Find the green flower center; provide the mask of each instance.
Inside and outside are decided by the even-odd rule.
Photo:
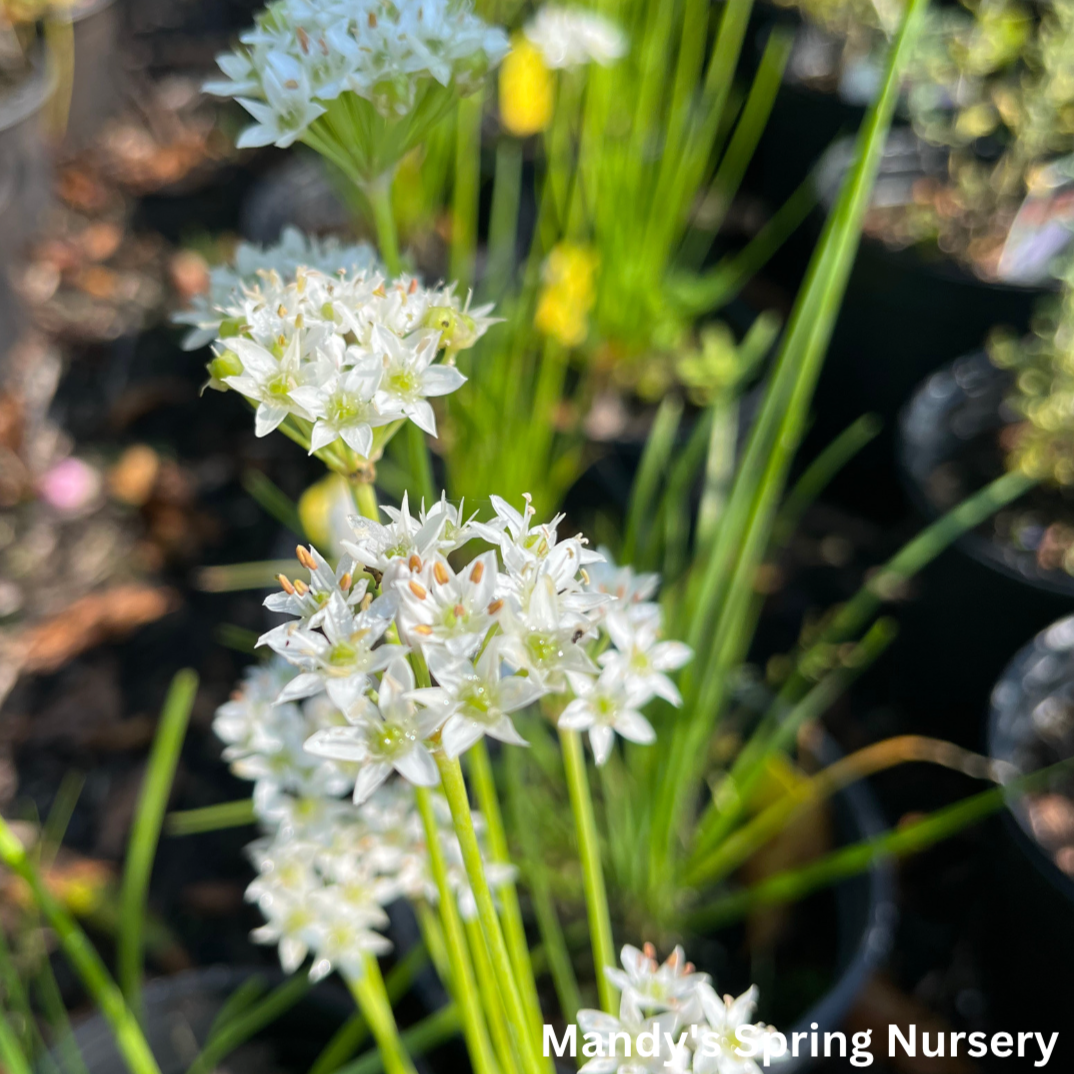
[[[337,426],[349,425],[361,419],[364,407],[362,401],[356,396],[346,393],[339,393],[332,396],[328,403],[326,410],[329,422]]]
[[[288,396],[291,390],[296,386],[293,378],[286,373],[281,372],[268,380],[265,386],[265,391],[268,396],[273,399],[285,400]]]
[[[420,394],[420,379],[413,371],[405,367],[394,370],[387,379],[389,389],[392,393],[405,398]]]
[[[417,738],[409,728],[397,724],[389,723],[379,729],[373,739],[373,744],[378,755],[384,758],[393,758],[410,749]]]
[[[604,695],[598,695],[593,702],[593,706],[598,715],[603,719],[607,719],[611,717],[615,714],[615,706],[613,701],[608,697]]]
[[[562,655],[562,650],[558,639],[554,634],[540,633],[530,633],[526,640],[526,647],[534,662],[540,665],[548,662]]]
[[[330,667],[337,668],[348,666],[353,663],[357,654],[356,648],[348,642],[341,641],[336,643],[331,647],[326,656],[326,662]]]
[[[488,716],[493,701],[492,693],[485,682],[478,680],[472,680],[460,691],[459,698],[460,702],[475,715],[483,717]]]

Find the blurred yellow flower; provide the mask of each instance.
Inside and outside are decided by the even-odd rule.
[[[595,279],[599,261],[596,253],[587,246],[565,242],[554,247],[545,263],[543,275],[544,282],[535,317],[535,326],[541,333],[554,339],[566,347],[575,347],[584,342],[589,332],[588,316],[595,302]]]
[[[551,121],[553,109],[554,87],[552,73],[546,65],[539,50],[523,36],[517,36],[513,42],[513,48],[501,65],[499,77],[499,95],[501,120],[506,130],[520,138],[545,130]]]

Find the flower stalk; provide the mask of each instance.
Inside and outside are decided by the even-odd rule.
[[[488,1030],[479,1000],[479,994],[456,901],[448,879],[445,859],[430,794],[426,788],[418,787],[415,791],[415,800],[421,816],[426,836],[431,871],[436,884],[445,944],[451,975],[447,983],[460,1009],[463,1031],[476,1074],[499,1074],[499,1068],[493,1056]]]
[[[394,276],[403,271],[399,247],[398,232],[392,205],[392,191],[394,179],[394,168],[374,179],[360,184],[360,188],[370,205],[381,257],[389,273]]]
[[[497,983],[503,994],[503,1003],[527,1074],[539,1074],[544,1068],[538,1057],[523,1006],[520,993],[486,876],[475,832],[467,791],[459,762],[438,752],[436,756],[442,788],[449,805],[456,834],[458,838],[467,875],[477,905],[478,913]]]
[[[416,1074],[414,1066],[401,1041],[388,995],[376,956],[367,952],[364,959],[366,971],[348,982],[357,1003],[370,1028],[382,1057],[387,1074]]]
[[[603,970],[616,964],[609,910],[602,866],[599,839],[581,739],[577,731],[559,730],[560,739],[572,811],[575,819],[592,945],[594,966],[601,1006],[606,1013],[614,1014],[617,1008],[617,991]]]

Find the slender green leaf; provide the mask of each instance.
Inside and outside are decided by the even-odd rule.
[[[1044,785],[1058,772],[1067,770],[1074,761],[1070,759],[952,804],[906,825],[834,852],[809,865],[779,873],[744,890],[722,898],[692,914],[689,919],[690,927],[707,929],[722,927],[755,910],[797,901],[818,890],[866,871],[876,860],[886,857],[901,857],[922,851],[956,834],[1002,808],[1008,799]]]
[[[113,1032],[119,1049],[132,1074],[160,1074],[159,1068],[132,1012],[93,945],[73,917],[50,892],[21,843],[4,820],[0,817],[0,862],[27,883],[36,906],[53,930],[67,958]]]
[[[203,567],[196,572],[194,580],[195,587],[206,592],[231,592],[248,590],[278,588],[280,573],[289,577],[295,573],[299,561],[292,558]]]
[[[808,466],[785,500],[773,526],[772,543],[777,547],[785,545],[793,534],[806,510],[851,459],[879,434],[882,425],[877,417],[868,413],[859,418],[839,434]]]
[[[308,973],[297,973],[275,988],[263,999],[255,1003],[244,1012],[228,1020],[224,1026],[210,1036],[202,1050],[188,1069],[188,1074],[211,1074],[228,1055],[278,1018],[302,999],[311,987]]]
[[[683,410],[682,400],[673,395],[664,398],[659,407],[642,456],[638,472],[632,489],[621,556],[625,562],[634,562],[636,548],[645,538],[654,515],[662,478],[672,453]]]
[[[451,1004],[428,1016],[416,1025],[400,1034],[400,1038],[408,1053],[415,1056],[420,1055],[457,1035],[460,1031],[460,1019],[455,1004]],[[379,1074],[383,1069],[383,1060],[381,1054],[378,1050],[369,1052],[357,1060],[339,1069],[338,1074]]]
[[[262,472],[255,469],[248,469],[242,475],[242,485],[246,492],[272,517],[304,541],[308,539],[304,531],[295,503]],[[308,442],[302,446],[309,447]]]
[[[133,1009],[139,1012],[141,1005],[141,985],[143,968],[144,926],[150,877],[166,809],[198,684],[197,674],[188,669],[177,673],[172,682],[163,707],[131,829],[120,896],[121,917],[117,939],[117,969],[124,994]]]
[[[244,799],[200,808],[169,813],[165,819],[165,833],[170,836],[184,836],[216,831],[234,827],[240,827],[252,824],[256,818],[252,799]]]

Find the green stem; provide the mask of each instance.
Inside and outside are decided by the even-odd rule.
[[[256,819],[252,799],[244,799],[195,809],[172,812],[166,815],[164,830],[167,835],[175,837],[187,836],[253,824]]]
[[[497,147],[492,201],[489,226],[488,261],[481,285],[482,298],[497,299],[505,292],[514,272],[515,265],[523,165],[522,147],[518,140],[511,138],[502,138]]]
[[[331,1038],[309,1070],[309,1074],[333,1074],[351,1058],[369,1034],[369,1028],[361,1011],[356,1011]],[[393,1008],[409,989],[416,975],[426,963],[429,956],[423,944],[416,944],[390,970],[385,981],[388,998]]]
[[[772,527],[772,544],[778,547],[786,545],[794,533],[805,511],[852,458],[880,433],[881,421],[874,415],[866,413],[845,429],[821,451],[805,470],[786,498]]]
[[[65,1074],[89,1074],[75,1039],[69,1017],[44,943],[40,941],[39,969],[37,975],[37,994],[54,1039],[57,1043],[55,1049],[60,1055]],[[44,934],[38,932],[39,941]]]
[[[515,884],[509,881],[499,889],[506,940],[514,970],[522,990],[522,997],[535,1032],[540,1034],[543,1021],[522,915]],[[479,808],[485,819],[491,861],[510,865],[511,861],[493,772],[485,740],[480,740],[467,754],[470,775]]]
[[[382,260],[390,276],[398,276],[402,270],[397,231],[392,204],[392,189],[394,178],[394,172],[388,172],[374,180],[364,183],[362,189],[369,202],[371,208]]]
[[[506,752],[508,768],[507,777],[507,791],[513,826],[521,848],[523,873],[527,883],[547,961],[562,1014],[568,1024],[573,1023],[582,1002],[571,959],[549,884],[547,868],[541,860],[535,834],[536,826],[535,819],[524,812],[528,802],[523,784],[521,765],[521,751]]]
[[[466,788],[459,762],[438,751],[436,758],[440,772],[443,790],[451,811],[455,832],[458,839],[468,879],[474,895],[489,954],[503,998],[505,1010],[524,1064],[529,1074],[538,1074],[544,1069],[537,1054],[483,865]]]
[[[460,1018],[456,1004],[451,1004],[432,1014],[401,1034],[401,1041],[411,1054],[419,1055],[453,1037],[459,1030]],[[378,1074],[384,1067],[380,1053],[372,1052],[339,1069],[338,1074]]]
[[[491,1036],[504,1074],[518,1074],[519,1069],[509,1032],[508,1025],[488,953],[483,933],[477,920],[467,920],[464,925],[478,986]]]
[[[376,957],[366,952],[365,959],[365,972],[354,980],[348,982],[377,1044],[387,1074],[416,1074],[415,1069],[402,1043]]]
[[[30,1064],[22,1049],[17,1035],[9,1023],[5,1013],[0,1008],[0,1057],[7,1074],[32,1074]]]
[[[135,1017],[91,942],[71,915],[48,890],[40,875],[30,862],[24,848],[4,820],[0,817],[0,861],[28,884],[36,905],[55,933],[68,959],[113,1032],[120,1052],[132,1074],[160,1074],[160,1070]]]
[[[604,973],[605,969],[616,965],[609,911],[604,881],[599,840],[581,739],[577,731],[560,730],[560,737],[572,810],[576,825],[593,950],[594,966],[601,1005],[607,1014],[617,1013],[617,991]]]
[[[379,521],[379,508],[375,488],[372,483],[364,481],[351,481],[352,494],[357,507],[362,516],[375,521]]]
[[[478,205],[480,178],[480,130],[484,104],[484,94],[480,92],[460,101],[457,114],[455,169],[451,232],[450,277],[458,282],[460,292],[472,287],[477,239]]]
[[[167,694],[149,759],[130,834],[120,898],[120,919],[117,940],[117,968],[119,981],[129,1004],[137,1013],[141,1011],[141,985],[144,951],[144,925],[150,877],[178,761],[198,685],[198,675],[187,668],[175,675]]]
[[[418,500],[429,508],[436,498],[431,465],[430,453],[425,432],[413,422],[408,422],[406,427],[407,451],[409,466],[409,481],[411,496],[417,495]]]
[[[455,898],[449,879],[438,824],[428,789],[415,786],[415,798],[423,823],[432,874],[437,887],[441,917],[451,969],[451,979],[448,983],[461,1014],[463,1029],[475,1074],[497,1074],[497,1066],[493,1057],[487,1029],[480,1007],[477,987]]]

